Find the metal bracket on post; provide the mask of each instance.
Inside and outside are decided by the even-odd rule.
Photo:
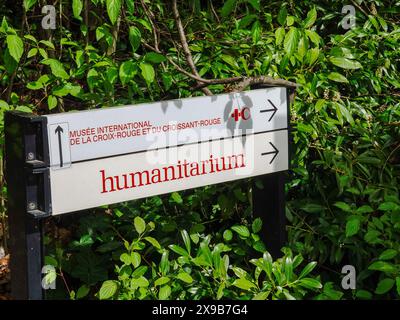
[[[10,259],[11,275],[11,294],[14,299],[43,299],[42,280],[41,272],[43,264],[42,219],[51,215],[49,168],[49,155],[47,137],[47,118],[20,112],[5,112],[5,141],[6,175],[8,195],[8,218],[9,224],[11,261]]]

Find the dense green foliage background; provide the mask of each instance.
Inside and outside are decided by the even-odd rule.
[[[315,298],[320,299],[363,299],[398,298],[400,294],[400,102],[399,59],[400,61],[400,1],[349,1],[356,9],[355,26],[347,31],[341,26],[343,1],[287,1],[231,0],[225,1],[190,0],[177,2],[188,42],[199,76],[210,79],[266,75],[300,84],[291,110],[294,144],[290,177],[287,187],[287,212],[289,241],[282,258],[273,262],[258,234],[262,221],[252,218],[251,205],[252,181],[240,181],[232,184],[214,186],[136,201],[65,218],[51,219],[47,222],[47,263],[56,266],[57,273],[48,273],[48,281],[57,278],[57,290],[49,292],[49,297],[143,299],[198,299],[202,298],[265,299]],[[0,6],[1,23],[0,32],[0,144],[4,142],[2,121],[5,110],[18,110],[40,114],[97,108],[199,95],[203,94],[193,79],[179,69],[192,73],[185,59],[170,1],[126,0],[72,0],[54,1],[57,15],[55,31],[41,29],[42,6],[53,2],[37,0],[3,1]],[[357,270],[357,290],[341,289],[342,266],[352,264]],[[230,90],[231,84],[211,84],[207,87],[215,94]],[[5,225],[6,184],[2,184],[2,221]]]

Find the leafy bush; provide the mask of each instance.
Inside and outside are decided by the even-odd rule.
[[[178,4],[189,46],[199,77],[220,79],[237,76],[251,77],[265,75],[297,82],[300,86],[291,109],[293,143],[292,168],[287,186],[287,210],[289,242],[282,258],[271,262],[256,229],[252,231],[251,198],[252,184],[248,181],[216,186],[128,203],[120,207],[100,208],[66,228],[64,219],[53,219],[48,222],[49,263],[56,265],[60,290],[49,293],[55,297],[84,297],[151,298],[166,298],[284,298],[349,299],[394,298],[400,296],[400,224],[399,173],[400,163],[399,2],[389,0],[357,1],[355,26],[347,31],[341,27],[343,1],[262,2],[250,0],[206,1],[190,0]],[[25,10],[18,10],[16,2],[0,5],[0,12],[4,15],[0,28],[0,142],[3,146],[3,113],[7,110],[19,110],[38,114],[88,109],[197,95],[202,94],[196,81],[190,74],[180,42],[170,2],[158,1],[139,1],[76,0],[63,7],[62,19],[56,30],[43,30],[35,17],[42,13],[37,0],[24,1]],[[357,273],[357,290],[344,291],[340,287],[342,265],[355,265]],[[314,271],[321,276],[304,281],[300,274],[315,264],[300,263],[302,257],[319,263]],[[138,236],[132,224],[137,216],[147,221],[145,231]],[[208,87],[214,93],[229,91],[231,86],[212,82]],[[179,230],[188,230],[183,244]],[[150,235],[159,242],[146,240]],[[2,187],[2,200],[7,189]]]

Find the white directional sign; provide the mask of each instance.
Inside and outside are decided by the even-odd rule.
[[[47,131],[49,144],[51,205],[53,215],[59,214],[171,192],[281,171],[288,170],[288,108],[286,88],[275,87],[220,95],[209,97],[202,97],[87,111],[47,115]]]
[[[260,89],[243,92],[159,102],[86,111],[47,115],[50,156],[50,164],[53,170],[69,168],[71,163],[148,150],[191,143],[269,131],[287,128],[287,89],[278,87]]]
[[[281,171],[288,170],[288,130],[279,131],[269,132],[208,142],[196,143],[175,147],[130,154],[126,155],[77,163],[65,170],[50,170],[52,206],[54,215],[156,195],[260,175]]]

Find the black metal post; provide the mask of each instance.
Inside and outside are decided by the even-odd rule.
[[[41,270],[43,265],[42,218],[50,214],[50,193],[48,170],[49,157],[47,139],[46,118],[18,112],[6,112],[5,117],[5,144],[6,176],[8,196],[8,215],[10,238],[10,246],[11,258],[10,262],[11,276],[11,294],[14,299],[43,299]]]
[[[287,240],[285,206],[285,171],[267,175],[260,178],[264,188],[261,189],[254,185],[253,190],[253,213],[254,217],[260,217],[264,223],[261,231],[261,235],[266,245],[267,250],[269,251],[273,258],[278,258],[281,254],[280,250],[285,244]]]

